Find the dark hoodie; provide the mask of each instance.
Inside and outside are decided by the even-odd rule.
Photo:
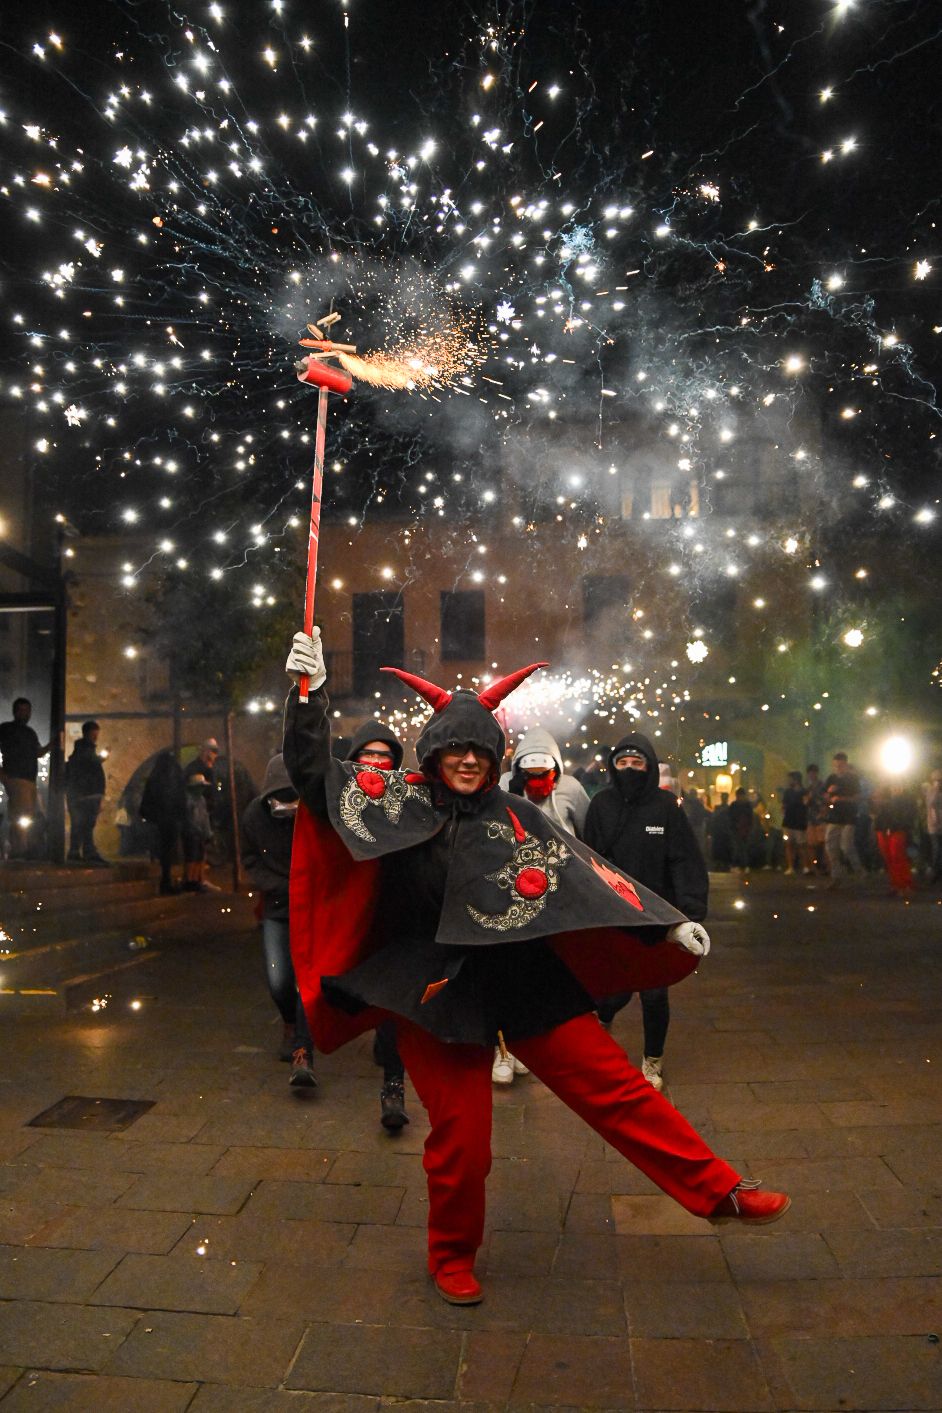
[[[261,793],[247,807],[242,818],[243,862],[252,883],[263,894],[265,918],[288,920],[289,879],[294,827],[294,813],[278,812],[277,804],[273,807],[273,798],[297,800],[297,793],[288,774],[283,755],[278,754],[269,761]],[[393,759],[393,770],[401,766],[403,747],[392,731],[379,721],[367,720],[356,730],[344,759],[354,760],[367,743],[378,740],[388,743]]]
[[[707,910],[709,882],[704,860],[688,820],[673,794],[660,788],[657,756],[649,740],[643,734],[633,733],[622,738],[608,754],[609,784],[592,798],[584,827],[584,842],[695,921],[704,920]],[[646,771],[615,770],[614,755],[631,748],[646,757]]]

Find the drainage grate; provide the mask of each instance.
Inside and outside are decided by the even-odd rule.
[[[66,1096],[28,1122],[28,1126],[61,1129],[73,1129],[94,1132],[109,1132],[127,1129],[143,1114],[153,1107],[156,1101]]]

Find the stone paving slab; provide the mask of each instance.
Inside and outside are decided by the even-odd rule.
[[[449,1399],[455,1391],[462,1340],[459,1333],[427,1329],[392,1329],[386,1326],[314,1324],[310,1327],[286,1383],[291,1388],[393,1396],[404,1399]]]
[[[4,1413],[182,1413],[191,1406],[198,1389],[195,1383],[116,1378],[79,1374],[55,1373],[29,1370],[23,1373],[14,1389],[3,1402]]]
[[[194,1217],[184,1213],[136,1211],[111,1207],[107,1208],[67,1208],[42,1223],[28,1238],[29,1245],[90,1250],[112,1249],[121,1252],[138,1252],[148,1254],[167,1254],[193,1226]]]
[[[189,1311],[216,1314],[234,1314],[247,1293],[255,1284],[263,1269],[262,1263],[227,1261],[198,1256],[126,1255],[90,1297],[90,1303],[153,1310]]]
[[[45,1369],[80,1370],[101,1370],[136,1324],[139,1312],[98,1309],[93,1307],[69,1304],[50,1304],[21,1300],[0,1304],[0,1361]]]
[[[928,1334],[942,1331],[942,1283],[936,1278],[920,1277],[877,1280],[828,1279],[812,1281],[755,1282],[741,1288],[741,1299],[749,1329],[757,1339],[772,1339],[780,1337],[813,1338],[825,1331],[836,1337]]]
[[[631,1339],[631,1352],[638,1397],[638,1407],[647,1410],[713,1410],[717,1413],[764,1413],[774,1407],[764,1372],[755,1349],[749,1342],[738,1340],[672,1339]]]
[[[235,1214],[243,1207],[253,1191],[253,1183],[246,1179],[184,1174],[176,1177],[166,1175],[148,1176],[130,1180],[128,1187],[124,1189],[118,1205],[138,1210],[228,1214]]]
[[[304,1324],[286,1311],[276,1320],[184,1313],[158,1312],[141,1319],[136,1311],[136,1323],[130,1336],[111,1356],[106,1373],[139,1378],[193,1380],[250,1387],[277,1388],[285,1377],[305,1330]]]
[[[248,1389],[203,1384],[190,1407],[193,1413],[377,1413],[382,1401],[374,1396],[314,1393],[295,1391]],[[437,1409],[445,1409],[451,1405],[437,1404]],[[415,1407],[414,1402],[410,1407],[410,1413]]]
[[[0,1248],[0,1300],[70,1301],[79,1303],[88,1300],[121,1259],[118,1251],[94,1251],[5,1246]]]
[[[790,1406],[797,1410],[863,1410],[867,1413],[904,1409],[908,1413],[926,1410],[937,1413],[942,1404],[942,1347],[917,1336],[842,1338],[824,1338],[774,1341],[763,1357],[769,1368],[783,1378],[790,1393]]]
[[[631,1357],[627,1340],[589,1336],[535,1334],[527,1342],[514,1383],[511,1398],[512,1406],[522,1402],[576,1406],[587,1409],[619,1408],[632,1409],[638,1406],[635,1402]]]

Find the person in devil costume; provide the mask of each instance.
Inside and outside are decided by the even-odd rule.
[[[505,738],[492,712],[540,663],[523,669],[480,692],[445,690],[399,669],[390,669],[435,708],[416,745],[419,772],[375,771],[331,758],[326,678],[319,629],[312,636],[297,633],[285,668],[294,678],[308,677],[309,700],[292,691],[286,705],[284,758],[302,801],[296,828],[291,882],[292,948],[296,973],[318,1048],[329,1051],[392,1015],[403,1062],[431,1122],[423,1158],[429,1191],[428,1268],[439,1295],[452,1304],[477,1304],[484,1296],[473,1267],[484,1229],[486,1179],[491,1163],[492,1052],[499,1029],[532,1073],[614,1147],[692,1213],[714,1221],[770,1222],[790,1206],[787,1195],[760,1191],[714,1154],[681,1115],[647,1083],[595,1017],[593,996],[677,981],[694,969],[710,945],[706,932],[551,823],[538,808],[496,786]]]

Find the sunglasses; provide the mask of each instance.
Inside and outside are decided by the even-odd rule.
[[[370,760],[391,762],[393,757],[391,752],[368,750],[363,750],[358,753],[356,759],[360,763],[365,762]]]
[[[463,757],[469,753],[473,754],[477,757],[488,756],[489,752],[472,742],[448,741],[441,750],[443,755]]]

